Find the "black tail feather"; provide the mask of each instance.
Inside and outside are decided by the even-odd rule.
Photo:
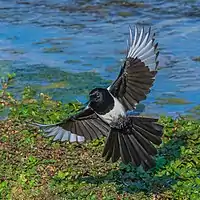
[[[149,168],[153,167],[154,163],[151,155],[147,154],[149,153],[147,152],[146,151],[141,145],[137,139],[136,139],[134,135],[132,135],[130,136],[132,140],[134,140],[136,151],[135,153],[139,155],[141,163],[144,162],[149,166]]]
[[[106,156],[106,161],[108,161],[112,156],[114,148],[115,142],[116,144],[115,137],[107,137],[107,142],[104,148],[104,151],[102,155],[103,157]],[[111,144],[113,145],[110,145]]]
[[[112,128],[107,139],[104,149],[103,153],[103,157],[106,156],[106,161],[111,158],[112,162],[116,162],[121,157],[123,163],[127,164],[130,163],[134,166],[142,165],[142,167],[146,170],[155,166],[155,162],[152,156],[156,155],[157,151],[153,144],[157,144],[158,145],[162,143],[161,137],[163,133],[163,126],[157,123],[157,119],[137,117],[135,116],[132,116],[125,118],[123,124],[125,124],[122,129],[116,128]],[[128,128],[126,121],[129,121]]]
[[[133,128],[144,137],[148,140],[157,145],[161,144],[162,142],[161,138],[153,134],[149,131],[145,130],[146,129],[141,126],[144,124],[136,125],[138,124],[133,124]]]
[[[130,161],[131,163],[131,157],[127,146],[125,141],[123,137],[121,137],[120,132],[117,132],[119,139],[120,152],[122,160],[123,163],[128,164]],[[114,134],[115,134],[115,132],[111,133]],[[116,137],[115,135],[114,137]]]
[[[137,131],[135,130],[136,132],[135,137],[136,139],[140,144],[146,151],[148,154],[153,156],[157,154],[157,150],[148,139],[147,139]]]
[[[115,140],[113,144],[114,145],[113,149],[112,158],[112,162],[116,162],[120,157],[120,153],[119,140],[118,136],[114,138],[116,139]]]
[[[140,164],[140,160],[139,155],[135,152],[137,151],[135,147],[136,147],[136,144],[135,143],[130,136],[131,135],[122,135],[121,133],[121,137],[123,137],[126,142],[127,145],[130,153],[131,158],[130,162],[132,162],[134,166],[139,166]]]

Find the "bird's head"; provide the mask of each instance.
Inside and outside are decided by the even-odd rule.
[[[96,88],[92,90],[89,94],[89,106],[98,113],[105,111],[109,108],[109,110],[111,106],[112,108],[114,104],[114,100],[112,96],[108,90],[103,88]]]
[[[105,89],[100,88],[96,88],[92,90],[89,94],[90,102],[97,103],[99,103],[103,101],[105,96],[106,91],[105,90]]]

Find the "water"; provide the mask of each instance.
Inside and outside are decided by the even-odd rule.
[[[100,86],[107,86],[117,75],[125,57],[126,43],[128,36],[128,25],[141,24],[147,26],[152,26],[156,34],[156,38],[159,43],[160,53],[160,69],[151,92],[146,100],[140,103],[145,106],[144,113],[156,115],[162,114],[175,116],[181,114],[188,114],[193,107],[199,104],[200,100],[200,63],[191,59],[200,55],[200,1],[189,0],[163,1],[158,0],[141,1],[124,1],[114,0],[110,1],[102,0],[81,0],[77,1],[69,0],[40,0],[36,1],[32,0],[7,1],[0,0],[0,76],[13,72],[17,74],[15,82],[10,90],[15,93],[17,98],[20,98],[20,93],[26,85],[30,85],[36,89],[38,93],[43,92],[47,93],[55,99],[65,102],[76,100],[84,102],[87,100],[87,94],[93,87]]]

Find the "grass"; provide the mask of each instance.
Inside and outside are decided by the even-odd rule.
[[[146,172],[139,168],[134,168],[129,165],[124,165],[120,162],[116,163],[105,162],[101,155],[105,138],[81,145],[65,143],[53,142],[48,138],[44,138],[39,130],[29,126],[24,122],[29,119],[45,123],[54,123],[76,112],[82,105],[75,102],[68,104],[64,104],[54,101],[49,97],[43,94],[38,95],[29,87],[25,88],[21,101],[16,100],[7,92],[7,88],[12,80],[12,74],[7,81],[2,81],[2,88],[0,95],[1,111],[9,106],[10,110],[8,119],[0,122],[0,199],[24,200],[31,199],[41,200],[46,199],[56,200],[71,199],[92,199],[96,200],[145,199],[167,199],[199,199],[200,191],[200,122],[185,118],[179,118],[175,120],[169,117],[161,117],[160,122],[165,125],[165,129],[162,144],[159,148],[156,160],[156,167]]]

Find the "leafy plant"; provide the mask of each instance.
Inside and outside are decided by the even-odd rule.
[[[3,106],[10,106],[9,119],[0,122],[0,199],[88,199],[163,199],[191,199],[198,200],[200,195],[200,121],[180,117],[176,119],[169,117],[162,116],[159,121],[165,126],[162,146],[158,148],[158,154],[156,157],[156,167],[146,172],[141,168],[134,168],[130,165],[125,165],[119,162],[115,163],[105,162],[101,155],[104,144],[104,138],[81,145],[75,144],[52,142],[51,139],[42,137],[39,130],[33,127],[28,126],[26,122],[32,120],[44,123],[54,123],[59,121],[76,112],[82,105],[76,102],[64,104],[58,101],[54,101],[48,96],[41,93],[38,97],[32,88],[26,87],[22,95],[22,100],[18,101],[12,98],[11,93],[9,98],[4,98],[0,97],[5,102]],[[9,96],[6,88],[2,88],[1,92],[7,97]]]

